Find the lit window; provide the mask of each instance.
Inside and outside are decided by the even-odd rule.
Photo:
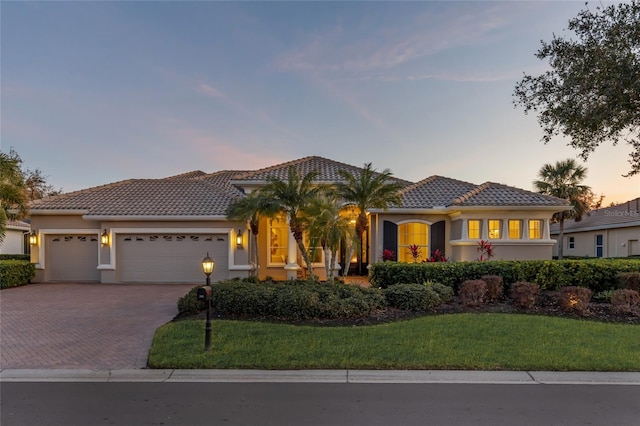
[[[398,245],[397,256],[399,262],[420,262],[429,257],[429,253],[428,236],[429,228],[427,224],[415,222],[400,224],[398,227]]]
[[[488,221],[489,233],[489,238],[492,239],[500,239],[501,237],[501,220],[490,220]]]
[[[284,215],[280,215],[272,219],[269,219],[269,264],[285,264],[287,259],[287,249],[289,229],[288,224]]]
[[[519,220],[509,220],[508,223],[509,238],[512,239],[520,239],[521,237],[521,221]]]
[[[541,239],[542,237],[542,221],[540,220],[529,220],[529,238],[532,239]]]
[[[480,220],[468,220],[468,239],[480,239]]]

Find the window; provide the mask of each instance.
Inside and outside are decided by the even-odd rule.
[[[285,264],[287,260],[287,249],[289,229],[285,215],[279,215],[269,220],[269,249],[268,253],[269,259],[269,264]]]
[[[532,239],[541,239],[542,237],[542,221],[540,220],[529,220],[529,238]]]
[[[521,237],[521,221],[519,220],[509,220],[508,222],[508,226],[509,238],[512,239],[520,239]]]
[[[420,262],[428,258],[430,254],[429,250],[428,239],[429,226],[425,223],[413,222],[398,225],[398,244],[397,257],[399,262]],[[417,250],[412,254],[411,246],[417,246]],[[417,255],[414,260],[413,254]]]
[[[490,220],[488,221],[489,233],[489,238],[492,239],[500,239],[501,237],[501,220]]]
[[[480,227],[480,220],[468,220],[468,239],[479,239],[481,238]]]
[[[603,235],[601,234],[596,234],[595,239],[595,251],[596,257],[603,257]]]
[[[574,249],[575,247],[575,237],[571,236],[569,237],[568,238],[568,249]]]

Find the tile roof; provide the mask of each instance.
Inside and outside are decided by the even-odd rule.
[[[268,177],[272,177],[284,180],[288,178],[288,171],[290,167],[297,169],[302,176],[314,171],[319,173],[315,181],[329,183],[343,180],[339,173],[340,170],[348,171],[358,177],[363,168],[317,156],[309,156],[300,159],[279,164],[258,170],[249,172],[236,177],[233,181],[239,183],[242,181],[266,181]],[[406,185],[412,183],[395,177],[394,180]]]
[[[254,171],[224,170],[208,174],[198,170],[160,179],[131,179],[51,197],[33,202],[31,208],[34,213],[43,210],[82,210],[89,216],[199,216],[224,215],[227,207],[233,201],[245,195],[240,187],[244,184],[259,184],[271,177],[286,179],[289,167],[296,167],[303,175],[314,170],[320,172],[317,181],[329,183],[342,180],[338,170],[345,170],[357,175],[361,172],[361,168],[316,156],[311,156]],[[401,191],[402,203],[394,208],[411,209],[429,209],[441,207],[490,206],[564,206],[566,201],[528,191],[490,182],[480,185],[440,176],[432,176],[416,183],[394,178],[405,187]]]
[[[29,230],[31,226],[30,223],[18,220],[7,220],[6,225],[7,229],[25,230]]]
[[[472,190],[477,185],[470,183],[440,176],[432,176],[404,188],[401,192],[402,201],[399,207],[404,208],[432,208],[436,206],[446,206],[450,204],[452,200]]]
[[[581,221],[569,220],[565,220],[564,227],[564,233],[613,228],[629,227],[636,226],[640,227],[640,197],[616,206],[603,208],[592,211],[587,215],[583,216]],[[552,234],[560,232],[558,223],[552,225],[550,230]]]
[[[86,216],[201,216],[224,215],[228,204],[237,198],[204,182],[196,180],[168,179],[132,179],[42,199],[33,202],[30,210],[34,213],[40,210],[86,210]]]
[[[487,182],[454,199],[450,204],[453,206],[554,206],[561,207],[569,204],[567,201],[562,199],[496,183],[491,182]]]

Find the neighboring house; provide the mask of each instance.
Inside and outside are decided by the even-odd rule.
[[[212,280],[246,276],[257,267],[250,262],[253,246],[246,224],[227,220],[224,213],[229,204],[264,185],[270,176],[286,179],[289,167],[297,168],[302,175],[314,170],[318,172],[317,182],[330,184],[340,180],[339,169],[359,174],[361,168],[319,157],[307,157],[255,171],[221,171],[209,174],[197,171],[161,179],[131,179],[35,201],[31,206],[32,227],[38,235],[38,246],[32,248],[32,262],[36,263],[36,281],[155,282],[203,282],[200,262],[207,253],[217,262]],[[380,261],[384,248],[396,252],[399,261],[410,261],[408,246],[417,243],[426,256],[438,248],[452,260],[473,260],[477,258],[476,244],[481,239],[491,240],[495,248],[495,259],[550,259],[553,243],[549,234],[549,221],[553,213],[564,209],[568,203],[563,200],[495,183],[478,185],[438,176],[433,176],[416,183],[395,179],[403,185],[401,204],[386,211],[370,210],[370,230],[365,237],[363,256],[365,264]],[[258,243],[260,264],[256,269],[261,278],[287,279],[303,274],[297,248],[284,217],[261,219]],[[324,274],[322,249],[314,254],[314,272],[322,278]]]
[[[640,197],[619,205],[595,210],[588,215],[583,216],[581,221],[568,220],[564,222],[563,251],[564,256],[597,257],[617,257],[640,256]],[[557,241],[559,237],[558,224],[553,224],[551,228],[551,236]],[[557,244],[552,253],[557,256]]]
[[[0,254],[23,254],[28,253],[26,250],[26,237],[30,230],[30,224],[22,221],[9,220],[6,224],[6,232],[4,240],[0,245]]]

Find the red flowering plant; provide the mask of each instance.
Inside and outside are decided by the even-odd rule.
[[[448,258],[446,258],[444,252],[438,249],[437,249],[432,252],[432,253],[430,258],[424,260],[426,261],[423,262],[448,262]]]
[[[408,250],[409,248],[409,253],[412,257],[414,262],[418,262],[421,256],[421,248],[420,246],[416,244],[411,244],[413,245],[409,245]]]
[[[491,243],[489,241],[481,240],[478,243],[477,247],[477,251],[480,252],[480,257],[477,259],[480,261],[488,260],[492,257],[494,256],[493,248]]]
[[[384,249],[386,250],[383,250],[382,257],[383,261],[395,261],[395,254],[392,250],[388,249]]]

